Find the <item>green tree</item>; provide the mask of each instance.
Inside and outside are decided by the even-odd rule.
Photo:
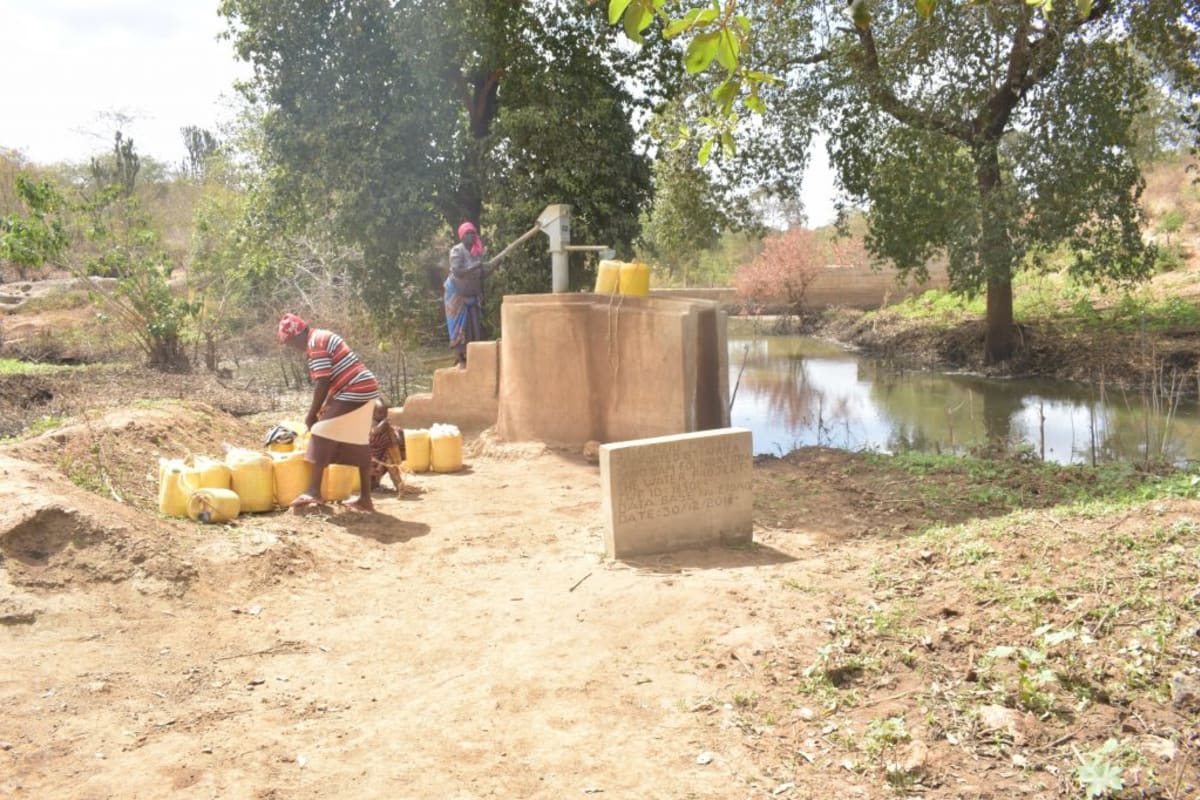
[[[483,210],[495,249],[528,230],[547,204],[564,203],[572,205],[572,242],[609,246],[628,256],[640,229],[639,217],[651,194],[650,162],[642,150],[630,118],[637,103],[618,79],[602,48],[596,45],[612,34],[599,14],[572,15],[566,8],[531,29],[509,49],[502,101],[488,137],[479,141],[488,154],[481,164],[487,191]],[[509,257],[496,277],[491,306],[504,292],[544,292],[550,289],[549,263],[542,236]],[[577,254],[573,258],[571,281],[575,288],[591,284],[593,258]]]
[[[109,312],[115,316],[146,356],[150,367],[170,371],[186,370],[189,365],[183,346],[183,333],[188,320],[197,311],[195,302],[176,295],[170,285],[172,263],[159,243],[159,238],[136,198],[122,196],[116,187],[111,187],[91,200],[88,209],[92,217],[91,237],[98,254],[87,262],[88,274],[115,278],[115,287],[109,288],[102,280],[93,284]]]
[[[1162,215],[1156,227],[1157,232],[1163,234],[1165,243],[1169,247],[1171,244],[1171,236],[1180,232],[1186,220],[1183,212],[1178,208],[1171,208]]]
[[[767,125],[776,117],[803,126],[818,123],[830,133],[830,154],[844,191],[867,210],[867,244],[875,255],[893,261],[902,273],[921,273],[931,257],[946,255],[954,289],[967,294],[987,292],[986,360],[1006,361],[1014,351],[1012,280],[1015,272],[1063,242],[1073,254],[1072,270],[1078,277],[1133,279],[1149,274],[1155,253],[1142,242],[1141,180],[1135,121],[1145,107],[1152,81],[1168,79],[1187,97],[1197,97],[1200,9],[1185,0],[1151,0],[1139,3],[1081,0],[1075,3],[972,2],[920,0],[915,5],[901,0],[854,0],[844,17],[833,4],[819,0],[781,0],[686,14],[666,32],[689,37],[684,61],[692,71],[719,64],[723,81],[713,93],[718,113],[710,122],[727,152],[736,149],[730,126],[738,96],[753,110],[770,109]],[[750,62],[766,66],[780,78],[749,71]],[[640,11],[634,28],[649,22]]]
[[[111,159],[92,158],[91,169],[95,184],[80,206],[88,225],[87,235],[94,253],[86,260],[85,275],[114,278],[115,286],[97,280],[93,284],[105,307],[122,325],[146,356],[150,366],[164,370],[185,370],[189,365],[182,343],[187,322],[196,312],[197,302],[179,295],[171,288],[172,260],[162,246],[158,232],[136,196],[135,183],[140,160],[132,141],[117,132]]]
[[[676,146],[660,149],[653,165],[654,199],[643,225],[643,241],[653,259],[686,286],[695,284],[700,253],[716,246],[724,229],[735,227],[726,209],[730,207],[730,199],[714,179],[712,171],[699,163],[694,143],[682,139]],[[650,129],[651,135],[661,142],[669,141],[674,132],[682,123],[683,114],[680,102],[671,102],[660,111]]]
[[[201,295],[196,318],[198,332],[204,348],[203,359],[207,370],[217,369],[218,348],[222,340],[242,327],[246,321],[260,317],[261,302],[255,302],[256,289],[265,286],[268,277],[275,277],[275,254],[270,246],[275,239],[266,232],[253,230],[254,223],[262,218],[254,211],[255,197],[253,184],[239,185],[237,161],[214,155],[206,159],[199,197],[193,215],[193,229],[190,250],[190,279]]]
[[[202,180],[205,174],[206,166],[209,160],[217,154],[220,144],[216,137],[208,130],[195,126],[185,126],[181,130],[188,156],[181,166],[183,173],[194,180]]]
[[[299,307],[312,285],[303,275],[315,261],[313,242],[327,240],[327,226],[298,224],[295,218],[277,213],[281,209],[269,196],[269,172],[264,167],[263,112],[261,104],[245,102],[237,110],[236,119],[223,129],[220,145],[204,154],[198,181],[199,194],[193,212],[189,253],[189,280],[198,302],[195,325],[203,351],[203,361],[208,370],[216,369],[220,348],[244,329],[261,322],[263,307]]]
[[[534,14],[526,4],[447,0],[395,4],[382,0],[335,4],[288,0],[226,0],[220,5],[240,57],[254,64],[256,78],[247,91],[262,98],[268,110],[263,122],[271,195],[287,215],[314,221],[329,220],[336,234],[362,251],[362,273],[355,275],[373,307],[389,311],[411,294],[411,284],[397,269],[402,256],[417,253],[437,234],[467,218],[480,223],[486,214],[494,242],[525,231],[548,202],[568,202],[577,208],[575,236],[627,243],[637,233],[636,207],[647,196],[648,168],[636,153],[628,113],[635,100],[618,78],[618,65],[635,58],[614,51],[615,34],[598,9],[554,4]],[[505,265],[508,279],[518,279],[526,265],[518,256]]]
[[[26,280],[30,268],[36,268],[59,257],[67,247],[67,239],[62,218],[65,208],[64,198],[54,185],[47,180],[35,181],[24,173],[18,173],[15,182],[17,195],[29,211],[24,214],[14,212],[0,218],[0,260],[7,261],[15,265],[20,280]]]
[[[102,193],[111,188],[128,198],[133,195],[138,173],[141,167],[141,158],[137,153],[132,139],[126,139],[119,129],[114,135],[114,146],[110,158],[94,157],[90,160],[90,170],[93,181]]]
[[[225,0],[219,10],[227,18],[237,53],[255,67],[254,84],[244,87],[247,97],[260,99],[267,110],[262,119],[266,215],[287,221],[294,230],[329,222],[346,241],[360,246],[367,272],[390,277],[400,253],[427,237],[435,229],[434,202],[449,190],[444,181],[454,157],[443,134],[458,120],[457,96],[444,84],[439,61],[431,61],[445,39],[430,13],[433,3],[400,4],[394,12],[386,0],[339,4],[285,0]]]

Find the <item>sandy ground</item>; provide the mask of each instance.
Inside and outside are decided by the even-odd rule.
[[[0,668],[0,796],[106,798],[568,797],[737,797],[767,794],[775,787],[756,773],[729,710],[705,701],[723,694],[713,662],[748,671],[756,639],[768,634],[746,592],[762,593],[776,582],[830,573],[803,537],[758,533],[759,548],[684,553],[631,564],[603,560],[598,468],[570,454],[518,451],[473,457],[462,474],[413,476],[418,495],[377,494],[377,516],[340,509],[243,517],[234,527],[199,527],[155,517],[96,498],[29,462],[3,459],[5,558]]]

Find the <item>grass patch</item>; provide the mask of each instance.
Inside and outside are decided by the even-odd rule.
[[[940,784],[939,758],[997,759],[1050,784],[1064,775],[1081,785],[1110,786],[1135,776],[1147,796],[1172,797],[1172,789],[1192,779],[1194,768],[1177,766],[1194,755],[1183,732],[1200,724],[1200,712],[1176,703],[1178,675],[1196,676],[1200,625],[1200,515],[1172,498],[1196,496],[1196,480],[1185,470],[1150,472],[1130,465],[1076,466],[918,454],[887,456],[861,454],[845,474],[860,505],[886,509],[918,496],[926,522],[889,534],[888,545],[874,551],[864,595],[839,595],[823,613],[817,638],[776,662],[792,665],[786,699],[758,686],[756,710],[799,704],[816,711],[790,717],[813,752],[903,796]],[[1133,708],[1139,729],[1118,731],[1114,746],[1105,743]],[[1163,763],[1152,746],[1179,748],[1168,768],[1145,770]]]
[[[881,470],[893,470],[920,480],[912,485],[934,520],[949,520],[968,513],[984,511],[1015,511],[1027,508],[1043,508],[1066,503],[1105,501],[1120,504],[1156,497],[1192,497],[1197,495],[1196,480],[1187,473],[1169,469],[1150,471],[1137,464],[1113,463],[1096,466],[1059,464],[1021,459],[1000,459],[926,453],[908,452],[895,455],[863,454],[868,465]]]
[[[55,416],[43,416],[29,423],[19,434],[11,436],[0,436],[0,444],[9,443],[35,437],[60,427],[68,421],[66,418]]]
[[[1157,332],[1200,325],[1200,306],[1177,296],[1157,297],[1145,286],[1117,289],[1105,284],[1089,285],[1079,283],[1063,272],[1040,273],[1026,270],[1014,279],[1014,317],[1025,322],[1046,322],[1070,330],[1107,330],[1136,331],[1144,329]],[[984,297],[967,298],[944,290],[930,290],[889,307],[887,311],[905,318],[945,324],[954,324],[970,318],[982,318],[986,310]]]
[[[29,375],[43,375],[61,372],[72,369],[78,369],[78,367],[26,361],[10,358],[0,358],[0,376]]]
[[[34,421],[28,425],[24,433],[25,438],[32,438],[62,426],[67,421],[65,418],[56,416],[44,416]]]
[[[42,313],[59,310],[68,310],[85,307],[93,304],[87,288],[49,293],[44,295],[28,298],[21,307],[21,313]]]

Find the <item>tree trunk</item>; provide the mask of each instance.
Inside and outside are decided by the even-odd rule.
[[[217,357],[215,337],[210,333],[205,333],[204,337],[205,351],[204,359],[206,368],[210,371],[216,371],[217,367]]]
[[[161,371],[178,372],[188,372],[190,366],[177,335],[172,335],[151,336],[150,363],[152,367]]]
[[[988,140],[974,149],[977,183],[980,199],[980,239],[978,255],[978,266],[986,281],[986,325],[984,349],[985,364],[994,364],[1006,361],[1012,357],[1015,345],[1012,286],[1012,251],[1009,234],[1009,224],[1011,209],[1007,207],[1001,188],[1001,178],[996,141]]]
[[[469,149],[462,167],[456,200],[457,208],[450,211],[448,221],[453,230],[463,221],[471,221],[478,227],[481,222],[483,203],[484,162],[486,155],[484,143],[490,133],[491,126],[497,116],[499,105],[498,91],[504,75],[504,69],[478,70],[472,76],[459,78],[465,107],[468,115],[470,136]]]
[[[1006,361],[1012,357],[1015,348],[1012,285],[1009,280],[989,280],[987,286],[985,345],[985,364],[996,364]]]

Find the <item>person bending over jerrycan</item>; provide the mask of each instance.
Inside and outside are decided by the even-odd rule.
[[[357,466],[360,479],[360,495],[346,501],[345,506],[365,511],[374,511],[371,495],[371,451],[369,443],[375,399],[380,394],[377,380],[339,335],[328,330],[313,329],[298,315],[287,313],[281,317],[278,328],[278,338],[281,344],[306,353],[309,375],[314,384],[312,401],[305,421],[310,433],[305,460],[312,464],[312,474],[308,488],[291,503],[291,507],[298,508],[321,502],[320,489],[325,470],[332,463]]]

